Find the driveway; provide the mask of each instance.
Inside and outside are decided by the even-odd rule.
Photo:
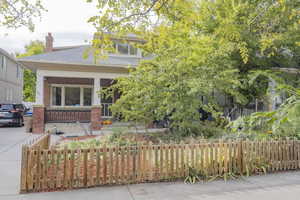
[[[25,128],[4,127],[0,127],[0,200],[2,195],[9,195],[16,194],[19,189],[19,175],[20,171],[21,149],[21,144],[27,140],[30,136],[30,134],[25,134]]]
[[[19,185],[21,144],[32,136],[25,134],[23,128],[0,128],[0,200],[89,200],[101,199],[106,200],[196,200],[254,200],[295,200],[299,199],[300,193],[300,172],[290,172],[271,174],[264,176],[255,176],[239,180],[225,182],[221,180],[203,184],[188,185],[181,182],[171,183],[158,183],[140,184],[125,186],[102,187],[68,191],[44,193],[35,193],[18,195]]]

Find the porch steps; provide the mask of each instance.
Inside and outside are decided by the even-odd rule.
[[[81,123],[82,125],[81,125],[77,123],[47,123],[45,126],[45,130],[46,132],[55,133],[57,131],[62,132],[67,134],[71,134],[75,133],[78,134],[80,133],[85,134],[85,132],[83,128],[84,127],[87,128],[88,130],[89,123]],[[80,126],[84,126],[82,127]]]

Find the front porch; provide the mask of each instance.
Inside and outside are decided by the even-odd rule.
[[[36,104],[33,115],[34,121],[34,127],[40,127],[33,130],[37,133],[45,131],[45,124],[54,123],[74,123],[78,122],[83,123],[91,123],[91,128],[98,131],[101,127],[101,121],[103,120],[112,118],[112,113],[110,109],[111,105],[121,96],[116,92],[112,97],[108,97],[99,93],[103,89],[108,87],[115,83],[115,78],[122,76],[122,74],[114,73],[97,73],[85,72],[65,71],[37,70]]]
[[[91,118],[91,107],[97,105],[101,105],[101,118],[106,119],[112,118],[112,114],[110,107],[119,97],[118,93],[111,97],[106,97],[99,94],[101,89],[106,88],[110,86],[114,83],[114,79],[102,78],[71,78],[63,77],[43,76],[43,81],[38,83],[40,89],[37,90],[37,103],[45,106],[45,123],[70,123],[79,121],[85,123],[90,122]]]

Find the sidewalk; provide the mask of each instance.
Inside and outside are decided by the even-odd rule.
[[[295,200],[299,199],[300,193],[300,172],[290,172],[288,173],[272,174],[265,176],[260,176],[250,177],[245,180],[229,181],[226,183],[222,180],[203,184],[188,185],[181,182],[171,183],[161,183],[141,184],[126,186],[122,186],[102,187],[69,191],[44,193],[34,193],[22,195],[8,195],[0,196],[0,199],[7,200],[90,200],[171,200],[250,200]]]

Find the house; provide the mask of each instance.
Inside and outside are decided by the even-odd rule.
[[[22,103],[23,95],[23,68],[21,64],[17,62],[15,58],[7,53],[7,52],[0,48],[0,104],[3,103]]]
[[[138,38],[129,35],[126,39],[128,43],[121,42],[121,40],[115,39],[114,42],[117,53],[109,53],[106,58],[99,59],[96,63],[94,56],[90,55],[86,58],[83,56],[91,46],[87,45],[56,47],[53,46],[54,38],[50,32],[46,37],[46,44],[45,53],[22,58],[18,61],[27,67],[35,71],[37,76],[36,101],[36,106],[34,107],[33,122],[33,132],[44,132],[45,126],[43,125],[47,123],[68,122],[91,122],[93,130],[100,129],[100,120],[107,118],[111,118],[112,114],[109,108],[116,100],[119,95],[115,94],[113,98],[107,98],[99,96],[99,91],[104,88],[109,87],[114,81],[118,77],[127,75],[130,67],[136,67],[143,58],[140,50],[132,46],[129,42],[141,42]]]
[[[113,98],[102,97],[98,94],[101,89],[106,88],[113,84],[115,79],[122,76],[128,76],[129,68],[138,66],[139,62],[145,59],[149,59],[142,56],[141,50],[131,45],[132,42],[144,42],[133,35],[128,35],[125,40],[113,39],[117,53],[108,53],[106,58],[97,59],[95,63],[95,58],[90,52],[88,58],[83,58],[89,48],[91,51],[91,46],[87,45],[56,47],[53,46],[54,39],[50,32],[46,37],[46,44],[45,53],[37,55],[22,58],[18,60],[25,66],[35,71],[37,76],[36,101],[36,106],[34,107],[33,122],[33,132],[40,133],[45,131],[45,124],[78,122],[90,122],[93,130],[97,130],[101,128],[101,120],[111,118],[112,114],[109,107],[119,98],[119,94],[115,94]],[[217,99],[224,108],[224,114],[235,120],[238,116],[247,115],[253,112],[267,110],[269,106],[265,103],[257,100],[246,107],[241,108],[233,106],[233,99],[224,95],[218,94]],[[277,101],[272,100],[272,108]]]

